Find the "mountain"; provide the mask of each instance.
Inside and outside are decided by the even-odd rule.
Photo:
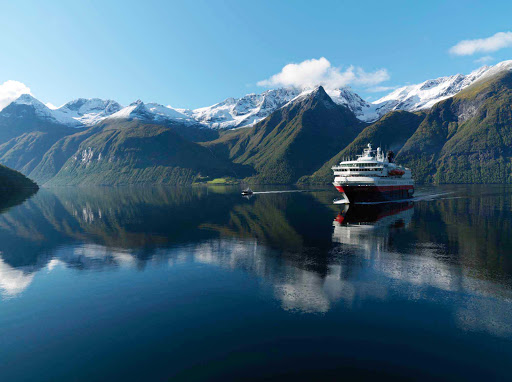
[[[0,111],[0,163],[22,172],[28,175],[41,159],[45,153],[56,141],[69,134],[76,133],[76,129],[63,124],[55,118],[51,110],[30,95],[23,95]]]
[[[266,91],[260,94],[249,94],[239,99],[233,98],[229,98],[222,102],[211,106],[192,110],[182,109],[180,111],[201,123],[215,129],[226,129],[251,126],[261,121],[267,117],[272,113],[297,98],[307,94],[315,90],[315,88],[306,89],[286,88],[281,88]],[[344,105],[354,112],[356,116],[366,119],[367,109],[372,107],[349,88],[326,90],[333,102],[339,105]],[[372,115],[367,118],[373,118]]]
[[[349,88],[341,88],[337,89],[332,90],[328,89],[326,91],[333,101],[335,103],[339,105],[344,105],[348,107],[360,120],[367,121],[377,119],[377,115],[372,114],[372,105],[363,99]]]
[[[512,183],[510,163],[512,142],[511,90],[512,60],[491,67],[484,67],[466,76],[459,75],[437,79],[399,89],[389,95],[380,103],[368,103],[348,88],[329,90],[320,87],[305,90],[279,89],[229,100],[211,107],[193,110],[176,109],[158,104],[137,101],[124,108],[114,101],[77,99],[53,111],[30,95],[23,95],[0,111],[0,162],[34,179],[41,184],[65,185],[78,184],[121,184],[146,183],[185,184],[217,178],[229,177],[256,183],[326,183],[331,181],[330,167],[343,157],[356,155],[368,142],[398,151],[397,159],[412,168],[417,182],[460,183]],[[372,124],[363,121],[378,118]]]
[[[49,147],[35,167],[29,172],[29,176],[41,184],[45,183],[55,176],[60,170],[64,164],[78,149],[82,142],[95,134],[101,132],[104,128],[108,127],[108,121],[103,121],[98,124],[88,129],[77,132],[60,138]]]
[[[50,109],[32,96],[27,94],[21,96],[4,109],[0,113],[9,114],[9,110],[24,105],[33,109],[32,118],[27,121],[27,115],[22,116],[24,128],[43,123],[50,123],[62,126],[78,128],[87,128],[99,123],[108,118],[115,119],[131,120],[135,119],[146,122],[173,126],[176,131],[185,138],[195,141],[205,141],[212,140],[218,137],[217,131],[234,128],[251,126],[261,121],[277,110],[296,98],[309,93],[315,89],[306,89],[282,88],[263,92],[259,94],[249,94],[239,99],[229,98],[222,102],[208,107],[193,110],[183,109],[177,109],[155,103],[144,103],[140,99],[123,108],[119,103],[109,100],[79,98],[56,109]],[[361,118],[365,117],[364,111],[368,108],[369,104],[348,88],[329,90],[329,94],[334,102],[340,105],[345,105]],[[7,129],[12,131],[10,138],[18,136],[13,129]],[[0,134],[0,144],[6,142]]]
[[[66,161],[55,176],[47,184],[52,185],[112,185],[135,184],[190,184],[197,181],[219,177],[236,175],[236,170],[240,170],[243,166],[237,166],[226,160],[217,157],[208,149],[182,137],[171,128],[161,125],[151,124],[135,119],[131,121],[111,119],[105,121],[105,125],[98,131],[93,132],[78,144],[78,148]],[[67,143],[72,146],[80,141]]]
[[[90,99],[80,98],[67,103],[56,109],[50,109],[40,101],[28,94],[23,94],[0,112],[5,115],[9,115],[9,109],[24,105],[33,109],[33,115],[39,119],[66,126],[77,127],[85,127],[94,125],[108,118],[125,119],[137,119],[156,122],[165,121],[174,121],[191,124],[199,124],[194,119],[180,112],[173,108],[154,103],[145,104],[139,100],[124,108],[114,100],[104,100],[96,98]]]
[[[239,99],[233,98],[229,98],[221,102],[208,107],[191,110],[185,109],[181,111],[201,123],[215,129],[222,129],[233,128],[252,125],[264,119],[274,111],[281,107],[299,95],[301,91],[294,89],[277,89],[265,91],[261,94],[249,94]]]
[[[57,109],[51,109],[31,95],[27,94],[23,94],[6,107],[0,111],[0,115],[8,116],[14,113],[19,117],[28,117],[20,113],[19,109],[23,110],[22,106],[25,107],[25,114],[29,114],[38,119],[56,124],[73,127],[78,127],[89,126],[99,122],[104,119],[120,110],[121,106],[117,102],[110,100],[103,100],[95,98],[91,99],[80,98],[76,100],[69,102]]]
[[[155,103],[145,103],[138,99],[137,101],[111,115],[107,120],[138,120],[147,123],[163,125],[171,128],[185,139],[195,142],[212,140],[219,137],[217,129],[210,129],[206,126],[197,122],[197,121],[175,109]]]
[[[406,143],[397,156],[397,160],[413,168],[416,180],[420,182],[453,183],[512,183],[512,71],[505,67],[482,78],[453,97],[437,103],[428,113],[416,131]]]
[[[252,127],[228,132],[218,139],[203,144],[218,155],[237,163],[252,167],[258,173],[247,181],[255,183],[280,184],[292,183],[298,180],[301,176],[310,174],[342,148],[351,142],[364,126],[349,108],[335,104],[322,87],[318,88],[300,96]]]
[[[61,107],[53,110],[53,113],[57,115],[63,115],[74,120],[77,125],[83,125],[88,126],[96,124],[109,116],[121,110],[122,106],[114,100],[104,100],[96,98],[90,99],[79,98],[79,99],[74,100],[67,103]]]
[[[37,108],[38,115],[42,118],[64,125],[78,127],[91,126],[107,118],[138,119],[155,122],[172,121],[215,129],[229,129],[254,125],[299,96],[309,93],[315,89],[279,88],[266,91],[260,94],[248,94],[240,98],[230,98],[210,106],[194,109],[179,109],[154,103],[145,104],[139,100],[123,108],[117,101],[110,100],[78,98],[53,111],[30,95],[23,95],[13,103],[30,104]],[[484,66],[475,70],[467,75],[459,74],[428,80],[418,84],[401,87],[371,103],[367,102],[349,88],[325,89],[335,104],[347,106],[361,121],[374,122],[387,113],[394,110],[416,111],[428,109],[438,102],[453,96],[477,81],[502,71],[512,69],[512,60],[502,62],[493,66]]]
[[[428,109],[437,103],[443,100],[454,96],[477,81],[490,77],[500,72],[508,70],[512,70],[512,60],[508,61],[504,61],[493,66],[484,66],[474,71],[467,75],[458,74],[425,81],[419,84],[404,86],[377,100],[362,110],[362,119],[366,121],[371,121],[381,117],[390,111],[397,110],[415,111]]]
[[[0,119],[26,118],[29,117],[33,119],[38,119],[49,123],[73,126],[77,126],[79,123],[69,116],[48,108],[47,106],[29,94],[24,94],[22,95],[0,111]]]
[[[502,63],[486,70],[478,75],[477,79],[453,96],[434,104],[431,108],[421,112],[392,111],[363,130],[353,142],[327,162],[309,177],[303,177],[299,182],[306,183],[329,183],[332,179],[331,167],[346,157],[352,157],[361,152],[363,146],[369,142],[398,152],[397,161],[411,168],[417,183],[512,183],[512,73],[510,64]]]

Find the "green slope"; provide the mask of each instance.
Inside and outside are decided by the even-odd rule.
[[[29,175],[33,179],[41,184],[45,183],[55,176],[70,157],[75,154],[82,142],[95,134],[99,133],[105,128],[109,126],[108,122],[103,122],[86,130],[83,130],[71,135],[66,136],[60,139],[52,145]]]
[[[312,93],[294,101],[288,105],[276,111],[264,120],[252,127],[227,133],[217,140],[204,144],[218,155],[226,157],[237,163],[251,166],[258,174],[246,180],[253,183],[284,184],[296,182],[301,176],[310,174],[342,148],[349,144],[365,125],[345,106],[336,105],[326,93],[323,88],[319,87]]]
[[[239,166],[234,166],[228,161],[218,158],[208,149],[185,139],[166,126],[144,124],[136,120],[128,122],[116,122],[93,134],[79,144],[77,150],[64,164],[56,176],[49,181],[47,185],[88,185],[157,184],[190,184],[199,180],[223,176],[236,176],[236,171],[244,170]]]
[[[33,131],[21,135],[8,141],[0,146],[0,162],[31,177],[31,173],[40,162],[48,150],[59,140],[66,135],[59,131],[42,132],[40,131]]]
[[[477,82],[454,97],[436,104],[429,112],[417,130],[400,151],[397,160],[413,168],[415,179],[419,182],[454,183],[512,183],[512,72],[506,72]]]
[[[361,154],[362,150],[369,142],[376,146],[380,146],[386,150],[393,150],[397,153],[416,130],[423,118],[423,114],[416,114],[404,111],[395,111],[389,113],[376,122],[364,129],[349,145],[334,156],[312,175],[301,178],[299,183],[322,184],[331,183],[333,177],[331,167],[348,157],[355,158],[356,155]]]

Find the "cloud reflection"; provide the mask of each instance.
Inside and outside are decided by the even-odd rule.
[[[22,293],[31,283],[34,277],[34,273],[27,273],[22,270],[13,268],[7,264],[0,258],[0,288],[1,294],[3,298],[10,298],[15,297]]]

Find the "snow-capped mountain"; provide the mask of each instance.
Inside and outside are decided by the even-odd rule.
[[[12,113],[22,116],[30,110],[37,117],[55,123],[63,124],[72,126],[76,126],[79,122],[64,114],[50,109],[44,104],[31,95],[29,94],[23,94],[11,103],[1,111],[1,115],[5,117],[10,117]]]
[[[154,121],[173,120],[185,123],[197,123],[194,119],[172,108],[155,103],[150,103],[146,104],[139,99],[128,106],[111,115],[110,118],[121,119],[136,119],[148,121]]]
[[[314,89],[281,88],[266,91],[260,94],[249,94],[240,98],[230,98],[211,106],[195,109],[178,109],[154,103],[144,103],[139,100],[123,108],[117,101],[96,99],[78,99],[70,102],[57,109],[51,109],[30,95],[24,94],[11,104],[31,105],[39,117],[49,119],[55,122],[74,127],[87,127],[109,118],[141,119],[154,122],[165,121],[173,121],[189,124],[201,125],[207,128],[222,129],[250,126],[262,120],[276,110],[299,97],[307,95]],[[415,111],[429,108],[438,102],[454,95],[479,80],[505,70],[512,70],[512,59],[492,66],[484,66],[466,75],[458,74],[425,81],[419,84],[404,86],[371,103],[367,102],[349,88],[325,89],[335,103],[348,106],[359,119],[368,122],[373,122],[390,111],[397,110]]]
[[[229,98],[221,102],[208,107],[199,108],[194,110],[189,110],[185,109],[180,111],[193,118],[199,122],[212,128],[233,128],[251,125],[265,118],[273,112],[301,94],[301,91],[297,89],[282,89],[269,90],[259,94],[249,94],[239,99],[233,98]]]
[[[1,111],[1,115],[9,116],[10,111],[18,105],[29,106],[34,113],[36,117],[44,119],[56,123],[73,127],[80,127],[92,125],[100,121],[121,109],[121,106],[116,102],[111,100],[91,99],[78,99],[67,103],[61,107],[56,109],[51,109],[31,95],[27,94],[23,94]]]
[[[278,89],[268,90],[260,94],[249,94],[239,99],[233,98],[229,98],[222,102],[211,106],[192,110],[179,110],[201,123],[207,125],[212,128],[232,128],[250,126],[264,119],[274,111],[282,107],[286,104],[310,93],[313,89],[280,88]],[[349,88],[342,88],[340,89],[326,89],[326,91],[335,103],[349,107],[358,116],[365,116],[365,111],[372,106]]]
[[[262,120],[276,110],[293,100],[312,91],[313,89],[280,88],[266,91],[260,94],[249,94],[239,99],[229,98],[222,102],[206,107],[193,110],[187,109],[178,109],[155,103],[145,103],[139,100],[125,107],[113,100],[89,99],[81,98],[67,103],[56,109],[51,109],[30,95],[21,95],[14,103],[29,103],[35,105],[38,115],[72,127],[85,127],[93,125],[107,118],[128,119],[136,119],[154,122],[173,121],[189,124],[201,125],[207,128],[220,129],[250,126]],[[347,105],[358,117],[369,104],[349,89],[345,88],[327,91],[336,103]]]
[[[18,105],[30,106],[33,110],[36,117],[48,120],[52,122],[73,127],[84,127],[91,126],[107,118],[138,119],[154,122],[160,122],[166,120],[171,120],[189,124],[199,124],[196,120],[172,108],[155,103],[150,103],[146,104],[139,100],[124,108],[114,100],[88,99],[81,98],[67,103],[56,109],[51,109],[41,102],[29,94],[23,94],[0,112],[0,115],[9,116],[9,111]]]
[[[59,114],[59,113],[67,116],[75,120],[80,124],[87,125],[92,125],[117,112],[122,109],[121,105],[115,101],[111,100],[104,100],[96,98],[89,99],[80,98],[67,103],[61,107],[54,110],[53,112]]]
[[[361,119],[371,121],[393,110],[397,110],[416,111],[429,108],[438,102],[451,97],[455,95],[478,80],[486,78],[505,70],[512,70],[512,60],[508,60],[492,66],[484,66],[466,75],[458,74],[425,81],[419,84],[405,86],[398,89],[372,103],[368,109],[364,112],[365,116]]]

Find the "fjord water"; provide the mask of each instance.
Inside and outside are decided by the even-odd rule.
[[[375,205],[332,205],[336,193],[330,189],[290,193],[267,193],[241,198],[238,188],[70,188],[40,191],[33,197],[0,213],[0,374],[3,380],[41,381],[142,380],[230,380],[234,379],[323,380],[392,378],[397,379],[508,379],[511,375],[509,364],[512,354],[512,188],[504,186],[419,187],[416,202]]]

